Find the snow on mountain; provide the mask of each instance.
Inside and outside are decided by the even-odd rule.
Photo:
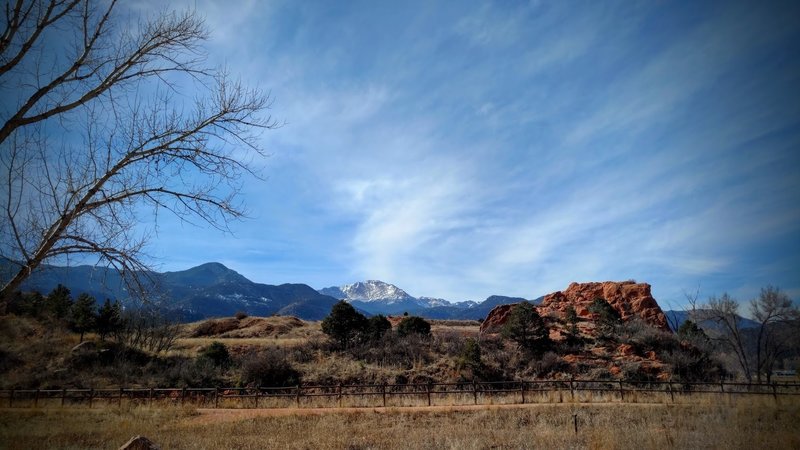
[[[451,306],[452,303],[444,299],[439,298],[427,297],[422,296],[417,298],[418,302],[422,306],[428,307],[447,306]]]
[[[403,290],[391,284],[376,280],[369,280],[364,282],[358,282],[351,284],[347,284],[338,288],[333,287],[320,290],[330,296],[327,292],[336,293],[342,293],[336,297],[345,299],[349,301],[374,302],[378,302],[390,304],[403,301],[416,300]]]
[[[453,302],[439,298],[429,297],[413,297],[401,289],[391,284],[376,280],[370,280],[341,286],[321,289],[317,292],[351,303],[358,310],[371,314],[414,314],[433,319],[467,319],[472,320],[484,318],[492,308],[500,304],[516,303],[527,300],[522,298],[501,296],[490,296],[486,300],[479,302],[469,300],[465,301]],[[541,297],[530,302],[537,304],[541,301]]]
[[[345,300],[349,302],[381,304],[386,305],[393,305],[404,308],[413,307],[428,308],[442,306],[451,306],[450,302],[441,298],[425,297],[414,297],[395,285],[377,280],[370,280],[362,282],[358,282],[337,287],[330,287],[318,290],[322,294]]]

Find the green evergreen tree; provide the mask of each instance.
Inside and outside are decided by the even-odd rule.
[[[332,308],[330,315],[323,319],[322,324],[322,331],[337,343],[340,348],[344,349],[348,348],[357,342],[363,335],[367,329],[368,325],[368,321],[366,317],[355,310],[353,306],[343,300],[336,303]]]
[[[590,312],[597,315],[597,324],[600,337],[608,339],[615,337],[618,328],[622,321],[620,314],[603,298],[596,298],[588,308]]]
[[[83,292],[78,298],[72,306],[69,315],[70,325],[73,330],[80,333],[80,342],[82,342],[84,337],[85,332],[90,331],[95,326],[96,316],[95,312],[96,304],[96,300],[91,296]]]
[[[59,283],[48,295],[45,302],[45,311],[52,317],[58,319],[68,318],[67,317],[73,304],[73,300],[69,289]]]
[[[550,347],[552,343],[549,337],[549,331],[543,319],[538,313],[535,306],[527,302],[522,302],[515,305],[512,309],[506,322],[501,330],[501,335],[505,338],[512,340],[517,343],[520,347],[535,355],[543,354]]]
[[[568,331],[572,336],[577,336],[578,332],[577,324],[578,322],[578,317],[577,313],[575,309],[571,304],[566,308],[565,315],[565,319],[568,326]]]
[[[123,324],[121,307],[117,301],[112,305],[109,299],[106,299],[103,305],[99,308],[96,319],[96,328],[101,340],[105,340],[108,335],[118,333]]]
[[[376,341],[378,340],[392,328],[391,324],[385,316],[379,314],[368,319],[367,328],[366,332],[368,339]]]
[[[46,299],[37,291],[23,293],[19,291],[15,291],[9,298],[7,304],[7,311],[14,314],[35,317],[41,317],[42,314],[45,308],[45,303]]]

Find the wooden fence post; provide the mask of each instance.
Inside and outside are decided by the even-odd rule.
[[[65,404],[66,394],[66,388],[62,388],[61,404],[62,408]]]
[[[524,379],[521,383],[521,394],[522,404],[524,404],[526,403],[525,392],[525,383]]]
[[[428,382],[427,385],[427,400],[428,406],[431,406],[431,388],[432,386],[430,382]]]
[[[16,390],[12,389],[9,396],[9,407],[13,407],[13,403],[14,399],[15,391]]]
[[[258,403],[259,397],[261,390],[261,386],[259,386],[256,388],[255,401],[255,409],[258,409]]]
[[[574,373],[572,377],[570,380],[570,388],[571,398],[574,400],[575,395],[574,390],[574,386],[575,378]]]
[[[618,380],[619,390],[621,403],[622,402],[624,401],[624,394],[622,380],[620,380],[622,379]]]
[[[34,407],[38,407],[38,402],[40,394],[40,389],[37,389],[35,393],[34,403]]]
[[[724,381],[721,380],[720,383],[720,392],[724,393],[725,392],[724,389]]]
[[[574,427],[574,433],[577,434],[578,432],[577,415],[578,414],[572,414]]]
[[[148,398],[148,402],[149,406],[152,406],[154,390],[151,386],[151,388],[149,388]]]
[[[219,390],[219,388],[215,387],[214,390],[214,408],[218,408]]]
[[[337,386],[337,393],[338,407],[341,408],[342,406],[342,385],[340,382]]]
[[[668,384],[668,389],[670,394],[671,400],[674,404],[674,392],[673,390],[671,380]]]
[[[124,392],[124,388],[121,387],[119,390],[118,407],[121,407],[123,394]]]
[[[92,408],[93,401],[94,395],[94,389],[92,388],[90,389],[89,398],[89,408]]]
[[[300,394],[301,396],[300,388],[301,390],[300,384],[297,384],[296,389],[296,405],[299,409],[300,405]]]
[[[777,392],[777,386],[775,382],[773,381],[772,385],[773,395],[775,401],[777,404],[778,399]]]
[[[181,389],[181,395],[180,400],[181,406],[183,406],[185,401],[185,397],[186,389],[187,388],[183,387]]]
[[[386,392],[387,384],[384,382],[382,385],[382,405],[385,409],[386,405]]]
[[[473,391],[474,403],[476,405],[478,404],[477,399],[477,384],[474,378],[472,383],[473,387]]]

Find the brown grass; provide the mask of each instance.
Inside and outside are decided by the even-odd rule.
[[[258,448],[370,448],[382,449],[424,448],[582,448],[601,449],[624,448],[800,448],[800,434],[796,428],[800,413],[797,401],[775,405],[771,398],[753,398],[733,403],[669,404],[551,404],[493,407],[440,407],[430,411],[371,408],[356,410],[317,410],[285,411],[245,410],[208,412],[176,408],[107,408],[71,410],[48,409],[0,410],[0,449],[55,448],[73,449],[116,448],[136,434],[146,435],[163,448],[177,449]],[[578,433],[574,431],[574,419],[578,425]]]
[[[193,357],[197,355],[198,350],[216,341],[224,343],[237,353],[241,353],[253,348],[274,347],[290,348],[302,345],[313,339],[324,340],[319,322],[310,322],[287,316],[276,316],[274,317],[247,317],[243,319],[228,318],[212,319],[182,325],[180,333],[170,354],[184,356]]]
[[[316,328],[320,327],[312,322],[306,322],[291,316],[276,316],[274,317],[246,317],[242,319],[231,318],[211,319],[187,324],[182,327],[182,337],[206,337],[229,338],[261,338],[285,336],[292,334],[296,337],[303,337],[308,333],[296,332],[301,328]]]

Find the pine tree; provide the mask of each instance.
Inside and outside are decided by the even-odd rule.
[[[116,302],[112,305],[109,299],[106,299],[103,305],[99,308],[96,320],[96,328],[101,340],[104,341],[107,335],[116,333],[122,326],[121,308],[118,302]]]
[[[85,293],[81,294],[73,305],[70,311],[70,325],[75,331],[80,333],[80,342],[82,342],[86,331],[90,331],[95,326],[96,320],[95,307],[96,309],[96,300],[91,296]]]
[[[368,321],[366,317],[355,310],[353,306],[343,300],[333,305],[330,315],[323,320],[321,325],[322,331],[336,341],[341,348],[348,348],[358,340],[368,328]]]
[[[48,295],[45,302],[45,309],[50,316],[57,319],[62,319],[67,317],[73,304],[73,300],[69,289],[59,283]]]
[[[549,331],[543,319],[538,313],[535,306],[527,302],[521,302],[514,306],[511,311],[508,319],[501,331],[503,337],[514,341],[522,348],[535,355],[539,355],[543,353],[550,347],[551,343],[549,336]]]

